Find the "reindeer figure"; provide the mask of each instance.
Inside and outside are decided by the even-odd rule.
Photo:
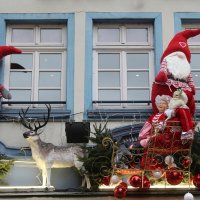
[[[42,171],[43,185],[45,187],[49,188],[51,185],[50,181],[51,173],[51,168],[62,168],[75,167],[79,170],[81,170],[83,165],[83,162],[79,161],[77,157],[83,157],[84,155],[82,150],[81,147],[77,146],[68,147],[62,146],[56,146],[51,143],[46,143],[41,140],[39,136],[42,132],[38,133],[38,130],[45,126],[48,122],[49,120],[51,107],[47,105],[46,105],[48,112],[47,117],[44,116],[44,122],[42,125],[38,120],[33,123],[34,127],[30,125],[32,124],[26,120],[26,115],[29,109],[29,107],[28,107],[25,112],[22,108],[22,113],[23,114],[19,113],[20,119],[21,124],[25,127],[29,129],[30,131],[23,133],[24,138],[27,140],[30,146],[32,152],[32,156],[35,161],[38,168]],[[87,187],[88,189],[91,187],[89,179],[85,173],[84,175],[84,179],[82,183],[82,187],[84,184],[86,180]]]

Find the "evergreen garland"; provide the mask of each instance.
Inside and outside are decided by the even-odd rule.
[[[2,179],[9,171],[12,167],[13,165],[13,160],[9,160],[4,154],[0,154],[0,179]]]

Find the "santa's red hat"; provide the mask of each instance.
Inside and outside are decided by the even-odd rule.
[[[177,33],[170,42],[168,46],[164,52],[161,58],[161,63],[165,57],[170,54],[174,52],[179,51],[184,53],[189,63],[190,63],[191,57],[191,55],[189,47],[187,43],[187,39],[188,39],[197,35],[200,34],[200,29],[196,29],[198,30],[187,30]]]

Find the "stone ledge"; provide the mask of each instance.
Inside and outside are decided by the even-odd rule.
[[[16,188],[12,190],[11,189],[6,191],[6,190],[3,191],[0,186],[0,198],[5,197],[13,198],[22,197],[73,197],[98,197],[113,196],[113,191],[107,191],[91,192],[85,191],[87,192],[79,191],[75,192],[63,191],[47,191],[46,188],[28,187],[26,187],[27,189],[23,191]],[[147,191],[145,191],[131,190],[127,192],[127,196],[146,196],[155,196],[153,195],[160,196],[174,196],[183,195],[188,192],[189,192],[196,196],[200,196],[200,190],[194,189],[184,188],[186,189],[155,189],[151,189]]]
[[[24,192],[28,193],[27,192],[31,193],[32,191],[32,193],[37,192],[46,192],[47,190],[47,188],[42,186],[0,186],[0,195],[4,193],[11,193],[9,194],[16,193],[14,194],[19,193],[26,193]],[[56,189],[52,186],[51,185],[48,189],[49,192],[51,192],[55,190]]]

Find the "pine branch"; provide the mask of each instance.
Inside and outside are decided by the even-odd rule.
[[[112,134],[111,136],[111,131],[106,127],[107,123],[103,124],[105,125],[99,124],[99,126],[98,127],[97,124],[93,124],[94,132],[92,132],[93,136],[89,137],[89,141],[93,143],[95,145],[92,147],[86,147],[85,149],[87,156],[88,157],[82,158],[83,164],[86,170],[86,172],[90,179],[93,190],[97,190],[102,181],[102,178],[105,176],[111,175],[112,171],[112,160],[111,162],[113,150],[111,146],[107,146],[103,145],[103,140],[108,137],[110,141],[113,141]]]

